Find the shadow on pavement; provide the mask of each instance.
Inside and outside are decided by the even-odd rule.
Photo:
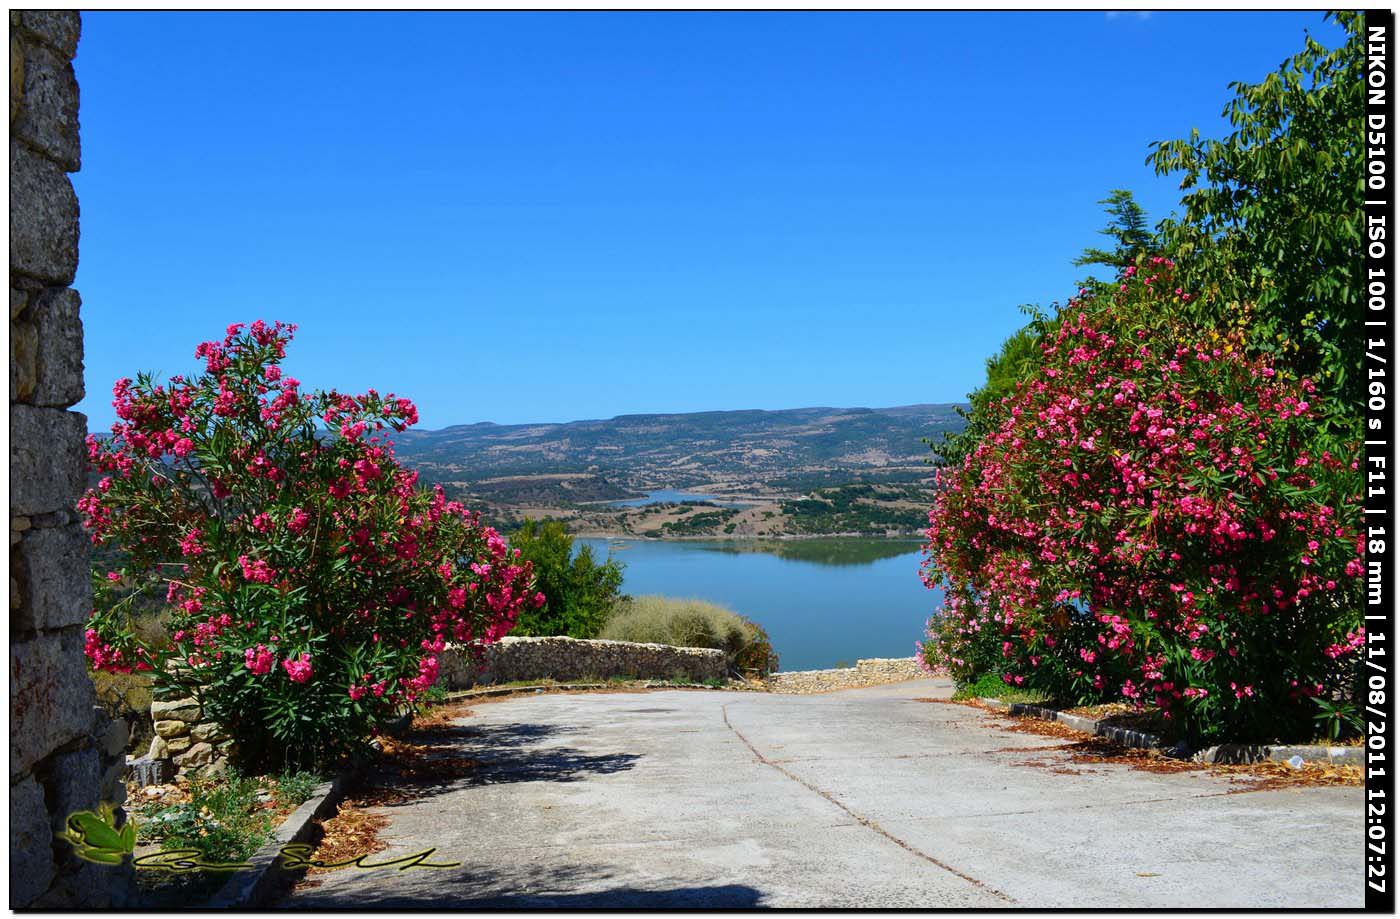
[[[461,788],[517,782],[573,782],[590,776],[614,774],[631,769],[641,755],[628,753],[590,754],[564,744],[550,743],[559,735],[571,733],[573,729],[545,724],[513,723],[481,725],[447,725],[417,730],[405,738],[405,748],[376,769],[366,784],[371,798],[382,798],[376,802],[391,806],[428,798]]]
[[[348,893],[343,903],[333,896],[316,896],[314,890],[309,901],[305,899],[286,904],[300,908],[325,909],[480,909],[484,910],[663,909],[752,909],[762,906],[762,895],[757,889],[744,885],[728,884],[652,890],[624,887],[593,892],[546,894],[514,893],[475,897],[448,890],[412,895],[396,894],[386,891],[382,898],[358,889],[352,895]]]
[[[302,909],[520,909],[525,910],[614,909],[748,909],[761,907],[763,896],[760,890],[743,884],[726,884],[665,886],[666,880],[658,880],[655,887],[637,887],[635,875],[619,879],[614,865],[539,865],[523,861],[511,871],[503,872],[469,864],[453,869],[400,871],[395,870],[334,877],[324,875],[298,886],[297,897],[281,901],[280,906]],[[344,887],[336,882],[353,881]]]

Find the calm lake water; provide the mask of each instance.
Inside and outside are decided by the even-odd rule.
[[[679,503],[689,501],[704,501],[727,507],[742,507],[751,506],[751,502],[735,502],[722,500],[712,495],[680,491],[669,489],[661,489],[649,492],[646,496],[637,498],[608,502],[611,506],[628,507],[637,507],[651,504],[666,503]]]
[[[611,555],[625,564],[623,591],[633,595],[656,594],[703,599],[723,604],[763,626],[770,634],[783,670],[821,669],[843,662],[853,665],[858,658],[910,656],[940,598],[937,592],[926,589],[917,576],[921,555],[916,541],[831,539],[777,541],[681,541],[578,539],[592,547],[596,558]]]

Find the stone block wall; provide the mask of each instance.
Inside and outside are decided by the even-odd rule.
[[[920,667],[916,657],[889,659],[862,659],[852,668],[838,668],[822,670],[779,672],[766,677],[765,683],[770,691],[797,694],[808,694],[927,678],[931,675]]]
[[[614,678],[659,679],[699,682],[726,679],[727,667],[723,652],[715,649],[673,647],[664,645],[561,637],[508,637],[484,649],[479,663],[468,650],[451,648],[439,656],[440,668],[439,685],[449,689],[462,689],[477,685],[548,679],[559,681],[579,681]]]
[[[78,261],[78,202],[68,175],[80,167],[78,88],[72,65],[81,28],[77,11],[10,11],[10,484],[11,488],[10,649],[10,907],[121,906],[132,888],[132,869],[83,863],[55,836],[73,811],[95,808],[100,800],[122,804],[126,726],[112,723],[97,707],[83,652],[83,625],[91,607],[87,541],[73,508],[84,486],[86,418],[67,409],[83,397],[83,353],[79,295],[71,287]]]
[[[187,774],[200,770],[217,769],[227,758],[232,742],[218,724],[204,719],[199,703],[191,698],[167,701],[157,700],[152,703],[151,712],[155,734],[147,755],[152,760],[170,760],[178,773]]]

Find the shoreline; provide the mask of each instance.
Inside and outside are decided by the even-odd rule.
[[[641,535],[604,532],[582,532],[568,534],[575,539],[595,539],[646,542],[676,542],[695,541],[714,542],[725,541],[744,542],[767,541],[805,541],[825,539],[856,539],[886,542],[923,542],[925,537],[921,534],[886,536],[856,533],[744,535],[734,534],[652,537]]]

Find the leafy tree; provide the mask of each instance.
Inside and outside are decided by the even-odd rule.
[[[929,444],[939,466],[956,466],[986,433],[994,427],[996,410],[1004,398],[1015,391],[1016,384],[1030,377],[1040,362],[1039,342],[1045,331],[1046,318],[1035,307],[1023,306],[1022,310],[1032,316],[1032,321],[1008,337],[1002,344],[997,354],[986,360],[986,379],[982,386],[968,394],[969,408],[956,410],[968,422],[961,430],[944,434],[942,441]]]
[[[1195,314],[1199,320],[1248,328],[1250,345],[1270,352],[1300,374],[1314,375],[1323,394],[1342,397],[1331,406],[1334,416],[1354,415],[1360,400],[1360,378],[1353,379],[1363,352],[1363,327],[1355,305],[1361,293],[1360,224],[1364,194],[1364,19],[1358,12],[1338,11],[1329,14],[1347,33],[1344,45],[1330,50],[1308,35],[1304,47],[1259,83],[1232,82],[1235,95],[1222,112],[1236,130],[1222,140],[1202,139],[1194,128],[1187,138],[1155,143],[1148,160],[1160,174],[1181,172],[1184,214],[1164,221],[1159,227],[1166,253],[1179,262],[1178,283],[1197,294]]]
[[[1156,239],[1147,224],[1147,214],[1135,200],[1131,191],[1124,189],[1113,189],[1108,198],[1099,201],[1111,218],[1108,226],[1098,232],[1112,239],[1116,245],[1112,251],[1087,246],[1081,255],[1072,263],[1079,266],[1099,264],[1120,270],[1132,264],[1139,255],[1150,254],[1156,247]]]
[[[560,521],[527,521],[510,539],[512,548],[519,550],[521,559],[531,562],[535,575],[537,588],[545,597],[544,606],[523,611],[513,633],[528,636],[564,635],[577,638],[596,638],[619,598],[623,575],[622,564],[610,558],[600,564],[596,561],[591,547],[584,545],[575,550],[573,539]]]

